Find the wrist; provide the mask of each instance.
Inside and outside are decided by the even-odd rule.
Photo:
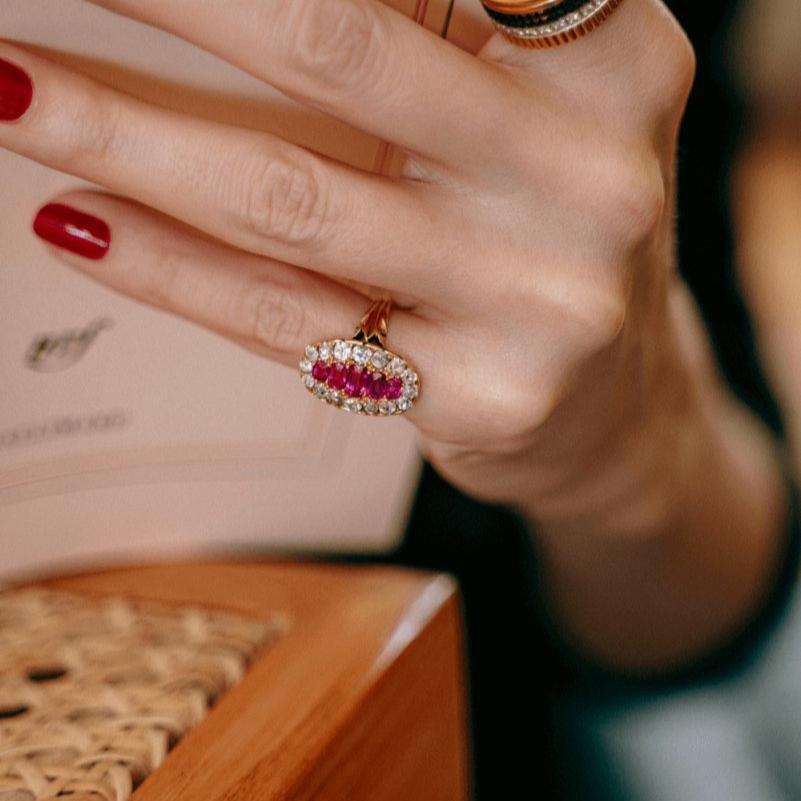
[[[561,507],[565,514],[546,516],[535,499],[525,508],[535,529],[542,562],[544,593],[565,637],[594,659],[617,668],[651,671],[687,663],[727,641],[751,619],[769,593],[783,540],[787,502],[778,447],[764,427],[723,389],[699,338],[685,336],[692,328],[681,328],[686,341],[676,340],[675,357],[665,361],[658,383],[664,391],[658,396],[644,395],[639,425],[623,429],[605,458],[598,457],[593,471],[575,482],[574,505]],[[670,350],[663,341],[663,354]]]

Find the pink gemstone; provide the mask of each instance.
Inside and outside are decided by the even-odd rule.
[[[397,378],[391,378],[387,383],[386,397],[391,400],[395,400],[401,397],[402,391],[402,379],[395,377]]]
[[[381,373],[376,371],[365,381],[366,387],[366,393],[372,398],[377,400],[383,398],[385,395],[387,387],[387,381]]]
[[[314,379],[321,382],[326,382],[328,375],[328,367],[323,361],[319,361],[314,364],[312,371],[312,375]]]
[[[350,397],[357,397],[361,395],[363,379],[365,378],[361,369],[352,364],[347,370],[345,389],[346,394]]]
[[[332,389],[341,390],[345,388],[347,380],[347,368],[342,364],[332,364],[328,370],[328,384]]]

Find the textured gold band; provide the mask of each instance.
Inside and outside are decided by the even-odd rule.
[[[494,25],[502,35],[516,46],[534,49],[550,48],[578,40],[598,27],[622,4],[623,0],[591,0],[574,12],[569,13],[555,21],[534,27],[519,27],[505,24],[493,18]]]

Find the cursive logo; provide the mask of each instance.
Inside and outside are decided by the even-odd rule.
[[[84,328],[67,330],[60,333],[52,333],[36,336],[31,343],[25,355],[25,364],[32,370],[49,373],[64,370],[72,366],[82,358],[102,330],[112,328],[114,323],[110,318],[96,318]]]

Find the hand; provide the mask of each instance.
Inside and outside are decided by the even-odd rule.
[[[234,0],[224,3],[95,0],[101,5],[188,38],[302,101],[398,145],[407,157],[399,180],[368,175],[263,133],[213,123],[148,105],[7,43],[0,45],[0,55],[32,77],[34,102],[20,118],[0,127],[0,145],[109,188],[131,200],[89,192],[70,193],[57,201],[105,221],[111,231],[110,248],[95,242],[96,260],[58,249],[64,261],[123,293],[200,323],[271,359],[295,367],[306,343],[351,331],[369,302],[358,286],[371,285],[395,296],[389,345],[415,363],[422,380],[421,396],[406,417],[419,428],[427,456],[451,481],[473,495],[516,505],[539,530],[555,611],[576,639],[606,660],[642,667],[675,661],[730,631],[753,605],[769,572],[781,516],[773,452],[720,391],[673,263],[674,158],[677,130],[695,69],[691,47],[659,0],[627,0],[599,29],[575,43],[544,52],[519,49],[495,35],[474,55],[438,39],[375,0]]]
[[[111,231],[111,247],[101,262],[57,251],[68,263],[118,290],[212,328],[257,352],[295,367],[305,343],[351,330],[369,302],[350,281],[391,291],[400,305],[391,319],[390,344],[417,364],[424,390],[408,418],[421,430],[427,455],[455,483],[480,497],[514,502],[522,486],[533,492],[544,452],[551,468],[570,428],[605,437],[618,430],[622,375],[643,373],[641,343],[659,337],[672,265],[671,205],[675,135],[693,71],[692,53],[682,33],[657,0],[630,0],[593,35],[568,47],[542,52],[521,51],[498,37],[490,38],[478,58],[436,38],[385,6],[362,0],[241,0],[233,4],[104,0],[100,4],[193,40],[293,96],[400,146],[408,155],[401,180],[370,176],[263,133],[223,126],[148,105],[10,45],[0,46],[0,56],[27,71],[34,85],[33,105],[16,124],[0,126],[0,145],[105,186],[148,207],[96,193],[74,193],[56,200],[106,221]],[[174,221],[179,220],[218,240],[215,244]],[[559,456],[565,475],[579,469]]]

